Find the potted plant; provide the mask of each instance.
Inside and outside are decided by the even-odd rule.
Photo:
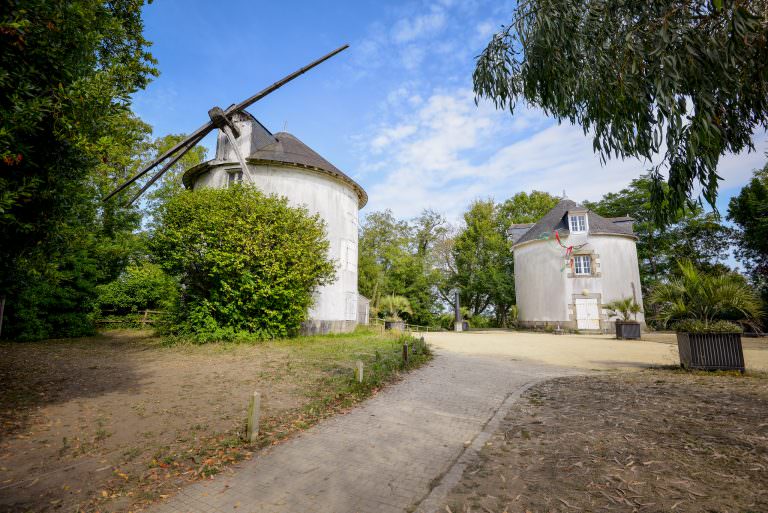
[[[703,273],[696,269],[690,261],[679,261],[680,276],[655,287],[649,299],[658,309],[657,318],[662,325],[675,328],[682,367],[710,370],[739,370],[743,372],[745,368],[741,338],[741,324],[752,324],[759,319],[761,312],[761,302],[759,296],[748,285],[742,277],[733,273],[725,273],[714,275]]]
[[[378,310],[384,315],[385,329],[405,330],[405,323],[401,316],[404,314],[412,315],[412,310],[408,299],[402,296],[393,295],[384,297],[379,301]]]
[[[641,334],[640,324],[636,319],[638,313],[642,312],[640,305],[631,297],[627,297],[619,300],[615,300],[605,305],[605,308],[610,311],[611,315],[616,316],[621,315],[622,319],[617,319],[615,323],[616,339],[639,339]]]

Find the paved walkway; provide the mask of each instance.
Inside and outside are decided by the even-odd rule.
[[[347,414],[330,419],[287,442],[267,450],[236,468],[233,473],[186,487],[169,501],[154,508],[153,513],[203,512],[210,513],[304,512],[322,513],[388,513],[429,510],[438,499],[436,495],[459,475],[463,460],[484,441],[495,422],[522,389],[537,381],[574,372],[563,368],[513,360],[506,356],[476,356],[440,350],[434,361]]]

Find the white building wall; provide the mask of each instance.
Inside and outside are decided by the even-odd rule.
[[[292,206],[304,206],[310,213],[317,214],[325,221],[328,239],[330,244],[329,255],[336,265],[337,277],[336,281],[317,290],[315,304],[309,313],[310,320],[317,321],[356,321],[357,311],[358,208],[359,198],[351,186],[324,173],[296,167],[254,165],[249,163],[250,176],[255,186],[265,193],[286,197]],[[193,187],[227,187],[228,170],[239,170],[239,164],[229,163],[216,166],[199,176]]]
[[[561,323],[563,327],[575,327],[575,312],[573,307],[576,297],[593,297],[598,299],[598,305],[603,305],[617,299],[632,297],[642,306],[642,296],[635,240],[629,237],[597,234],[588,236],[586,245],[577,254],[590,254],[592,258],[592,276],[575,276],[569,266],[562,270],[564,262],[564,249],[549,241],[531,241],[514,248],[516,295],[520,320],[523,324],[544,323]],[[608,320],[616,320],[601,309],[601,326],[609,328]],[[644,322],[644,314],[638,314],[637,321]],[[567,239],[562,239],[565,246],[569,244]]]
[[[518,316],[520,321],[533,322],[562,321],[568,318],[567,302],[563,299],[566,294],[566,283],[564,279],[564,274],[561,270],[563,260],[561,251],[557,251],[549,241],[532,241],[514,249],[516,303],[518,307]]]

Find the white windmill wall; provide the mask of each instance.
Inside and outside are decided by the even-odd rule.
[[[562,270],[564,250],[550,241],[530,241],[514,247],[516,290],[516,297],[520,323],[527,326],[554,325],[560,324],[564,328],[576,328],[575,305],[576,298],[596,298],[599,307],[615,300],[633,296],[638,303],[643,304],[635,240],[628,236],[592,234],[586,238],[587,245],[577,252],[592,255],[592,276],[575,276],[569,266]],[[613,317],[600,307],[600,329],[613,329]],[[644,317],[641,312],[636,319],[644,324]],[[566,246],[574,243],[563,239]]]

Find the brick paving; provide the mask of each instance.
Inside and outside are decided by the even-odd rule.
[[[235,467],[233,472],[186,487],[168,501],[153,508],[151,513],[299,513],[390,513],[430,509],[444,476],[455,474],[468,450],[484,437],[478,437],[501,406],[510,407],[514,394],[533,382],[573,372],[567,369],[518,361],[504,356],[477,356],[441,351],[429,365],[412,373],[400,383],[388,388],[349,413],[329,419],[289,441],[261,452],[251,460]]]

